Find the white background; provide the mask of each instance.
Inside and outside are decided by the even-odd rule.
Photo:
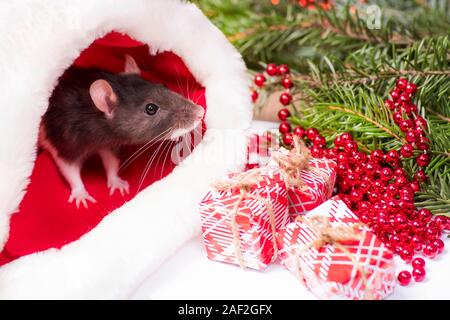
[[[269,266],[266,270],[261,272],[249,269],[242,270],[239,266],[212,261],[207,258],[201,235],[191,241],[159,268],[157,272],[150,276],[130,298],[135,299],[249,299],[316,299],[313,295],[287,270],[277,263]],[[424,281],[420,283],[411,282],[409,286],[405,287],[397,285],[393,294],[387,299],[450,299],[450,259],[447,248],[443,253],[433,260],[426,259],[426,269],[427,275]],[[411,271],[411,266],[405,266],[403,262],[396,257],[397,272],[406,269]],[[450,246],[450,241],[445,240],[446,246]]]
[[[243,270],[238,266],[212,261],[207,258],[202,239],[200,235],[188,243],[165,263],[141,285],[131,297],[133,299],[282,299],[316,299],[288,270],[282,267],[278,262],[271,265],[263,272],[247,269]],[[405,287],[397,285],[394,292],[388,299],[450,299],[450,258],[447,254],[448,248],[443,253],[433,260],[426,259],[426,279],[420,283],[416,283],[412,280],[409,286]],[[273,128],[276,124],[260,122],[254,122],[253,128],[257,131],[263,128]],[[406,266],[396,255],[396,273],[406,269],[411,271],[411,266]],[[446,246],[450,246],[450,240],[444,239]]]

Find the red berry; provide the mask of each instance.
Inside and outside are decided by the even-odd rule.
[[[277,75],[278,71],[278,67],[275,64],[271,63],[269,64],[268,64],[266,68],[266,72],[269,76],[273,76]]]
[[[284,132],[282,139],[284,144],[289,146],[292,145],[293,141],[293,136],[290,132],[286,132],[285,134]]]
[[[404,132],[406,132],[413,128],[414,125],[411,119],[404,119],[399,123],[400,129]]]
[[[343,147],[344,143],[344,142],[341,137],[342,136],[338,136],[334,139],[334,143],[335,147],[340,148],[338,147]]]
[[[381,172],[380,176],[382,180],[387,181],[391,180],[393,177],[393,173],[392,169],[386,167],[382,169]]]
[[[430,140],[426,137],[420,137],[418,142],[416,144],[417,148],[424,151],[429,149],[429,144]]]
[[[408,183],[408,179],[404,176],[397,176],[395,180],[395,183],[399,186],[403,186],[407,184]]]
[[[386,192],[391,196],[395,196],[398,192],[398,190],[396,184],[390,183],[392,184],[388,184],[388,186],[386,188]]]
[[[424,268],[420,268],[414,268],[412,272],[412,276],[416,282],[420,282],[424,280],[426,273]]]
[[[303,138],[305,136],[305,132],[306,132],[304,128],[300,126],[299,126],[295,128],[294,129],[293,133],[297,136],[301,138]]]
[[[384,154],[382,150],[378,149],[372,151],[370,155],[370,160],[374,162],[374,163],[378,163],[382,161],[384,157]]]
[[[339,196],[342,201],[348,206],[352,205],[351,204],[350,196],[346,194],[341,195]]]
[[[279,126],[279,131],[282,133],[286,133],[291,131],[291,127],[289,123],[287,122],[282,122]]]
[[[425,268],[425,260],[423,258],[417,257],[419,258],[414,258],[412,261],[412,267],[415,268]]]
[[[428,154],[420,154],[416,159],[417,164],[421,167],[426,167],[430,162],[430,158]]]
[[[410,282],[412,277],[410,272],[405,270],[399,273],[397,278],[401,286],[407,286]]]
[[[450,231],[450,219],[449,217],[445,217],[446,219],[446,223],[444,227],[443,226],[443,230],[448,231]]]
[[[351,154],[353,152],[357,151],[358,147],[357,143],[353,141],[347,141],[344,146],[344,150],[347,154]]]
[[[414,121],[415,121],[415,122],[416,127],[423,128],[421,129],[426,130],[428,127],[427,121],[422,117],[421,116],[417,116]]]
[[[386,162],[390,164],[394,164],[398,162],[400,159],[400,157],[397,151],[395,150],[391,150],[386,153]]]
[[[417,138],[416,131],[412,130],[410,130],[406,132],[406,140],[411,143],[412,143],[416,142]]]
[[[266,80],[265,76],[262,74],[257,74],[254,79],[254,83],[259,87],[261,87],[265,84]]]
[[[280,109],[278,113],[278,118],[282,121],[286,121],[288,117],[292,116],[291,115],[290,111],[288,109],[284,108],[282,109]]]
[[[417,180],[413,180],[415,181],[412,181],[410,185],[412,189],[414,192],[418,192],[420,189],[420,185],[418,181]]]
[[[401,196],[401,200],[402,200],[408,203],[412,203],[414,201],[414,197],[413,194],[402,194]]]
[[[415,251],[421,251],[422,249],[423,244],[423,240],[420,236],[416,235],[413,235],[411,238],[411,243]],[[413,267],[414,265],[414,261],[419,259],[424,260],[420,258],[417,258],[413,260]]]
[[[395,105],[394,101],[390,100],[386,100],[385,102],[385,106],[389,109],[391,110],[395,110]]]
[[[315,136],[316,136],[320,133],[319,132],[316,128],[308,128],[306,131],[306,135],[309,140],[313,140]]]
[[[423,137],[427,136],[426,135],[425,131],[421,128],[420,127],[416,127],[415,132],[417,138]]]
[[[410,144],[406,144],[402,146],[400,150],[400,154],[401,154],[403,158],[409,158],[413,156],[414,147]]]
[[[337,159],[338,151],[336,148],[333,148],[328,150],[328,158],[334,160],[336,160]]]
[[[379,192],[383,192],[385,188],[384,182],[380,180],[375,180],[372,185],[373,189]]]
[[[289,66],[288,66],[284,64],[278,67],[278,72],[279,74],[284,75],[289,74],[290,72]]]
[[[415,175],[415,177],[418,181],[423,182],[425,182],[427,180],[427,176],[425,172],[422,170],[418,170]]]
[[[352,137],[351,133],[347,132],[345,132],[340,135],[340,136],[343,142],[352,141],[353,141],[353,137]]]
[[[432,213],[429,210],[425,208],[422,208],[418,210],[417,213],[418,218],[422,221],[428,222],[431,218],[432,217]]]
[[[402,176],[406,177],[406,172],[402,169],[404,168],[396,168],[394,172],[394,175],[397,177]]]
[[[321,135],[320,134],[316,135],[313,139],[313,145],[320,147],[324,147],[326,145],[326,141],[324,137]]]
[[[324,153],[323,149],[318,146],[314,145],[310,148],[311,155],[316,158],[324,157],[323,156],[323,151]]]
[[[398,208],[398,201],[395,199],[391,199],[389,200],[388,200],[386,204],[387,204],[388,210],[389,212],[394,213],[395,213]]]
[[[358,165],[362,164],[366,161],[367,157],[365,153],[363,152],[356,152],[353,156],[354,163]]]
[[[366,212],[370,211],[372,206],[371,206],[370,202],[366,201],[363,201],[358,204],[359,211],[360,210],[362,212]]]
[[[437,228],[428,226],[428,227],[425,228],[424,233],[425,237],[428,239],[432,240],[436,238],[440,233],[438,229]]]
[[[398,99],[402,104],[402,102],[406,104],[404,105],[408,105],[410,102],[410,98],[408,94],[404,93],[403,93],[399,95],[399,99]]]
[[[405,89],[405,92],[411,95],[415,95],[417,91],[417,87],[416,85],[412,83],[408,83]]]
[[[408,248],[404,248],[401,252],[400,255],[401,259],[407,263],[409,263],[412,259],[414,255],[414,251]]]
[[[292,95],[286,92],[284,92],[280,95],[280,99],[279,99],[282,105],[286,105],[285,106],[291,103],[292,99]]]
[[[395,112],[393,115],[394,122],[397,124],[399,124],[403,118],[402,113],[400,112]]]
[[[256,90],[252,90],[251,95],[252,102],[256,102],[259,96],[258,92]]]
[[[402,91],[405,90],[408,83],[407,79],[404,78],[400,78],[397,82],[396,86],[398,90]]]
[[[432,241],[432,244],[437,248],[437,252],[441,254],[444,249],[444,245],[445,246],[443,241],[440,239],[436,239]]]
[[[288,77],[284,77],[281,82],[283,87],[286,89],[289,89],[293,87],[293,85],[294,85],[292,80]]]
[[[435,257],[436,256],[438,251],[437,247],[433,244],[432,243],[428,243],[423,250],[423,254],[427,257],[431,259]]]
[[[349,168],[348,163],[344,162],[340,162],[342,163],[338,163],[337,170],[338,168],[338,173],[348,174],[347,173]]]
[[[437,224],[435,225],[441,230],[443,230],[446,226],[447,222],[447,218],[445,216],[440,215],[435,217],[433,221]]]
[[[358,177],[354,172],[351,171],[350,170],[344,178],[346,180],[353,186],[354,185],[358,182],[359,178]]]
[[[393,100],[395,101],[399,99],[400,93],[400,92],[396,90],[392,90],[390,94]]]
[[[350,196],[351,200],[355,203],[357,203],[361,202],[363,195],[361,191],[355,189],[350,192]]]

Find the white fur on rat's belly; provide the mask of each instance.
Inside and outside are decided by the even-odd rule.
[[[195,129],[200,123],[201,121],[198,120],[194,122],[193,125],[187,128],[181,128],[175,129],[172,133],[170,137],[170,140],[175,140],[180,137]]]

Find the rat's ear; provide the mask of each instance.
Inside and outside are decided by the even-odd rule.
[[[136,74],[140,75],[141,71],[140,71],[139,67],[133,57],[127,54],[126,56],[125,54],[125,63],[124,74]]]
[[[105,114],[107,118],[111,119],[113,116],[113,112],[117,102],[117,97],[113,89],[109,83],[106,80],[100,79],[95,81],[91,84],[89,92],[92,100],[97,108]]]

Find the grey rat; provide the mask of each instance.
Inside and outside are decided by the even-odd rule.
[[[87,201],[96,202],[88,193],[81,178],[81,171],[84,160],[89,156],[96,153],[100,155],[107,175],[107,182],[111,194],[118,189],[122,194],[129,191],[129,184],[118,176],[120,161],[116,154],[117,149],[124,145],[143,144],[152,140],[175,139],[189,132],[199,125],[204,113],[203,108],[195,104],[160,84],[148,82],[139,76],[140,71],[134,59],[127,54],[124,73],[116,74],[94,69],[69,68],[61,77],[49,100],[49,106],[41,121],[39,142],[42,147],[50,152],[60,171],[71,187],[69,202],[75,201],[78,208],[81,202],[87,208]]]

